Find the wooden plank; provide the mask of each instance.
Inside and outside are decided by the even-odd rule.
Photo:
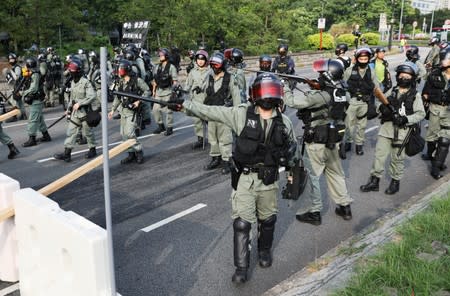
[[[0,115],[0,122],[2,122],[14,116],[19,116],[21,113],[19,109],[16,109],[12,110],[2,115]]]
[[[95,168],[99,166],[103,163],[103,155],[101,155],[82,166],[69,173],[57,180],[38,190],[38,192],[42,194],[47,196],[53,193],[87,173]],[[130,139],[126,141],[111,149],[108,154],[110,159],[118,155],[123,152],[136,143],[136,139]],[[14,216],[14,208],[10,207],[0,211],[0,223],[5,220],[13,216]]]
[[[38,190],[42,194],[47,196],[51,194],[77,179],[100,165],[103,163],[103,155],[101,155],[82,166],[69,173],[57,180]],[[123,152],[136,143],[136,139],[130,139],[109,150],[109,157],[110,159],[114,157]]]

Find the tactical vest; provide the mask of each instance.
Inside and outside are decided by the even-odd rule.
[[[361,78],[357,65],[353,66],[351,74],[347,82],[349,91],[352,97],[364,96],[368,96],[372,93],[375,86],[372,80],[371,73],[371,69],[367,67],[364,77]]]
[[[392,91],[391,95],[387,98],[389,102],[395,109],[398,113],[404,104],[405,110],[405,115],[412,115],[414,112],[413,106],[416,96],[417,92],[416,88],[412,87],[409,91],[403,94],[398,97],[398,87],[395,87]],[[389,112],[382,113],[381,120],[382,124],[387,121],[392,121],[393,115]]]
[[[442,74],[440,69],[434,69],[430,74],[428,78],[427,83],[429,83],[428,92],[429,90],[429,101],[432,103],[442,105],[448,105],[450,102],[450,90],[445,88],[446,83],[445,78]]]
[[[170,75],[170,69],[171,63],[167,62],[163,70],[162,68],[162,64],[159,64],[158,67],[157,72],[155,76],[155,80],[158,88],[164,89],[170,87],[172,84],[172,78]]]
[[[205,105],[226,106],[232,106],[231,95],[229,88],[229,84],[230,82],[231,76],[228,72],[224,72],[224,75],[222,79],[222,84],[220,88],[215,93],[214,89],[214,85],[215,81],[213,75],[210,75],[209,78],[208,85],[206,89],[206,97],[204,103]]]
[[[233,155],[234,160],[242,166],[253,166],[257,164],[262,164],[265,166],[272,166],[278,167],[280,161],[280,157],[287,154],[287,150],[290,144],[285,124],[283,122],[281,113],[276,108],[277,116],[273,118],[267,137],[265,137],[265,132],[262,126],[259,115],[255,113],[255,106],[249,106],[247,110],[246,123],[244,128],[240,134],[236,139],[236,146]]]
[[[137,81],[138,83],[138,78],[136,75],[132,75],[129,81],[126,85],[122,80],[120,84],[119,85],[118,90],[122,92],[125,92],[135,94],[140,96],[143,92],[141,90],[138,86]],[[125,107],[129,108],[130,104],[133,104],[138,99],[122,96],[120,99],[123,107]]]
[[[282,61],[281,59],[278,55],[275,60],[276,64],[276,69],[275,69],[277,73],[291,74],[292,73],[288,73],[288,61],[289,61],[288,57],[285,57]]]

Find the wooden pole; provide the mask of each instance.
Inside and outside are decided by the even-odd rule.
[[[19,109],[16,109],[12,110],[2,115],[0,115],[0,122],[2,122],[14,116],[19,116],[21,113]]]
[[[103,163],[103,155],[101,155],[96,158],[69,173],[57,180],[38,190],[38,192],[46,196],[47,196],[53,193],[87,173],[95,168],[99,166]],[[132,146],[136,143],[136,139],[130,139],[109,150],[109,157],[110,159],[125,151],[127,149]],[[14,216],[14,208],[10,207],[0,211],[0,222],[1,222],[13,216]]]

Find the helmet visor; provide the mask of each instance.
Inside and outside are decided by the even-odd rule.
[[[320,59],[313,62],[313,66],[312,67],[314,71],[319,72],[323,72],[328,71],[328,60],[324,59]]]
[[[279,83],[272,81],[265,81],[267,82],[262,81],[261,83],[257,83],[252,86],[251,91],[251,97],[256,100],[261,99],[281,99],[283,96],[283,89]]]

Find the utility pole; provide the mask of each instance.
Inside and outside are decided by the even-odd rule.
[[[402,0],[401,8],[401,12],[399,24],[399,29],[398,40],[402,39],[401,38],[401,34],[403,25],[402,20],[403,14],[404,4],[404,0]]]

